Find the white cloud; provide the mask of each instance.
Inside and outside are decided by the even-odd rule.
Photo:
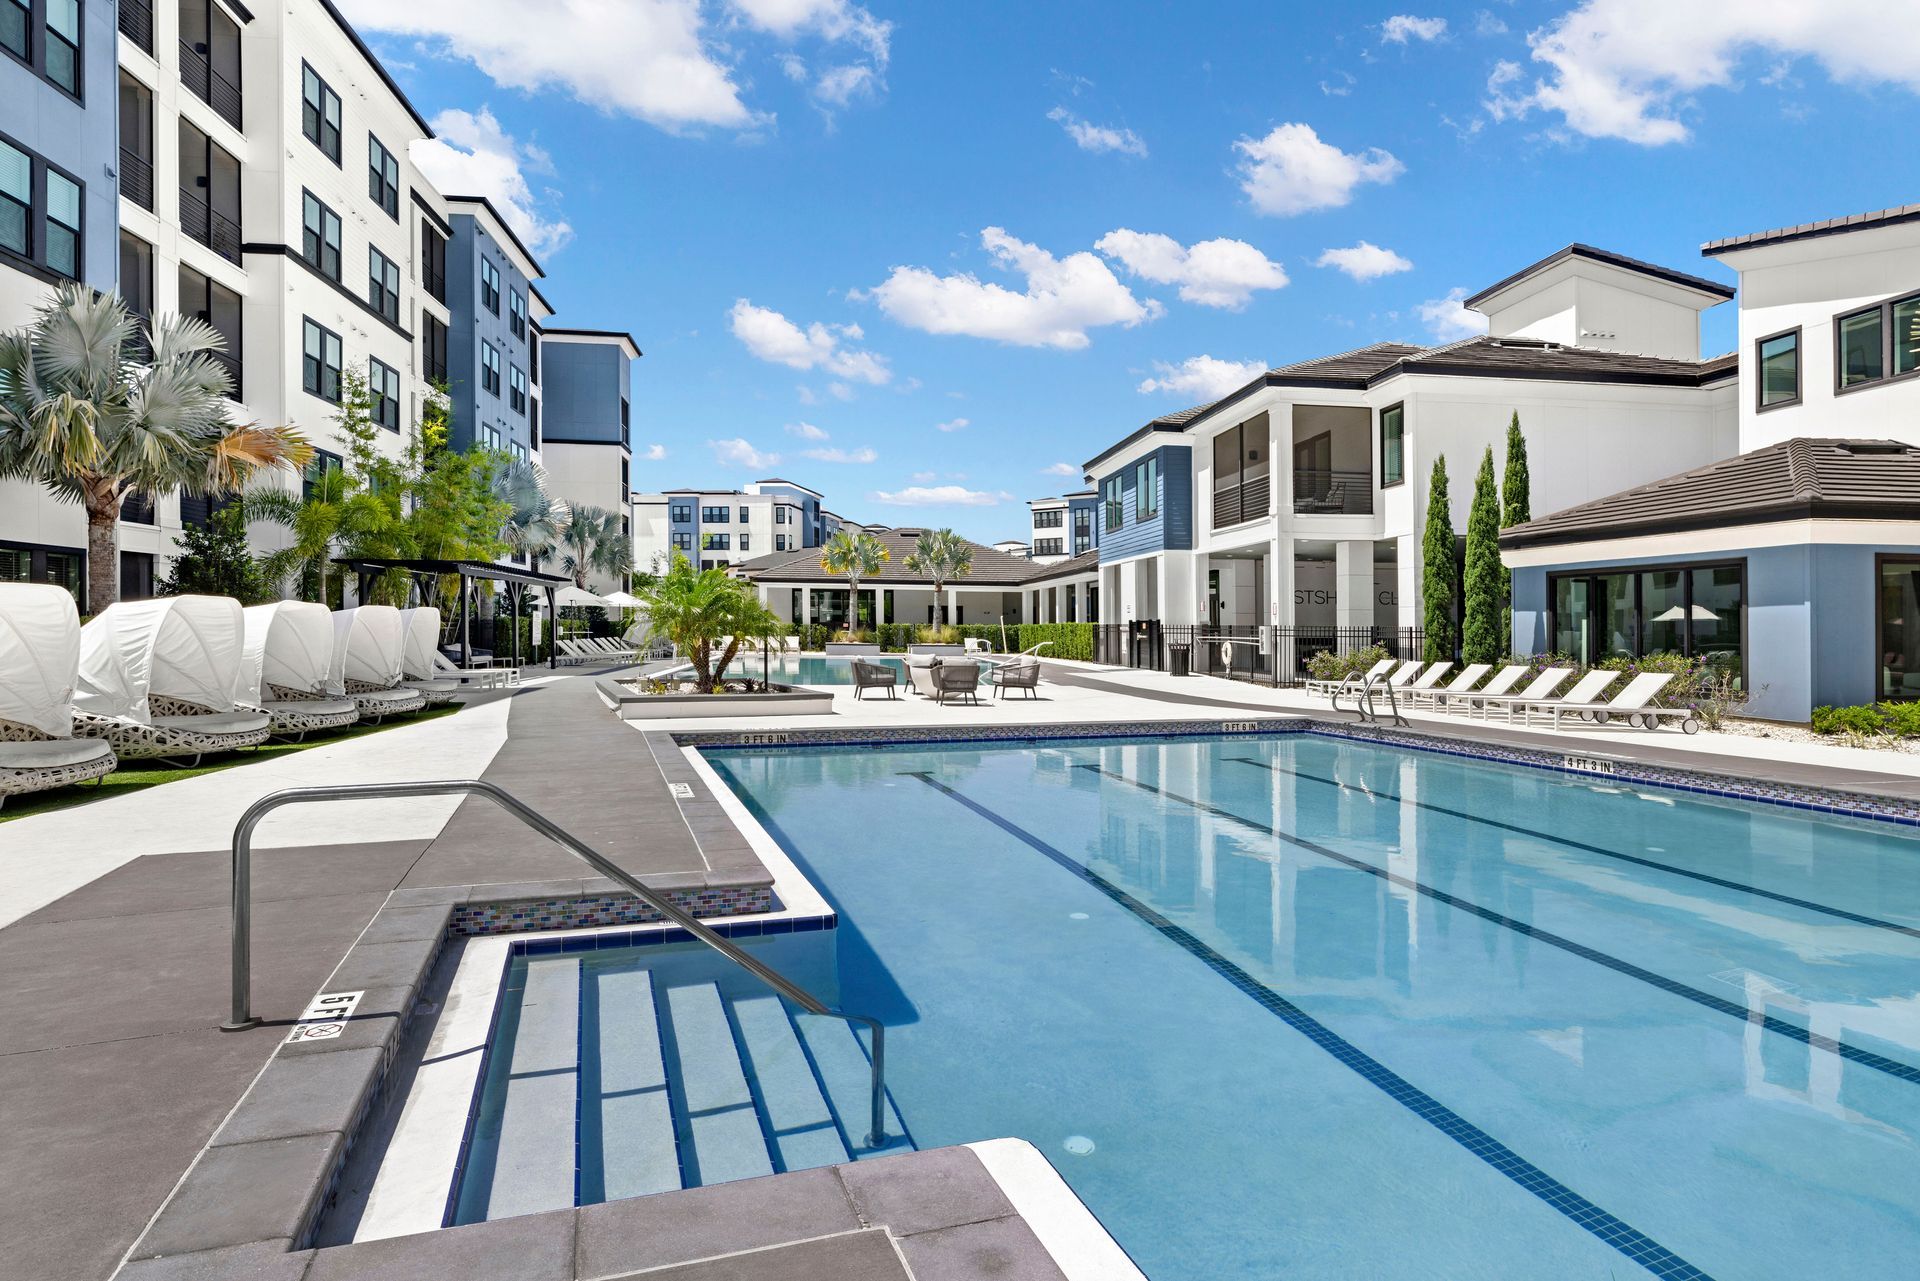
[[[1446,34],[1448,26],[1447,20],[1439,17],[1420,17],[1408,15],[1396,15],[1388,18],[1381,26],[1381,41],[1406,45],[1411,39],[1430,43],[1440,39]]]
[[[789,51],[776,58],[787,78],[806,86],[818,104],[843,109],[857,99],[878,97],[885,89],[884,73],[890,56],[891,23],[877,19],[867,10],[846,0],[731,0],[730,6],[738,23],[789,43],[805,35],[816,36],[830,45],[853,45],[862,61],[832,61],[815,74],[804,59]]]
[[[1042,469],[1042,474],[1061,477],[1078,478],[1084,475],[1082,469],[1072,464],[1065,462],[1057,462]]]
[[[1394,251],[1361,240],[1351,247],[1326,249],[1316,261],[1316,266],[1336,268],[1357,281],[1364,283],[1388,275],[1412,270],[1412,262]]]
[[[964,273],[942,277],[922,267],[895,267],[888,279],[868,292],[891,318],[902,324],[931,333],[968,335],[1023,346],[1081,349],[1089,345],[1087,329],[1113,324],[1132,327],[1164,313],[1158,301],[1137,299],[1097,255],[1082,250],[1060,259],[1032,244],[1017,240],[1000,227],[987,227],[981,234],[982,244],[999,266],[1025,276],[1025,290],[1018,292]]]
[[[1342,70],[1334,74],[1339,77],[1339,81],[1323,80],[1319,82],[1320,89],[1326,96],[1344,97],[1349,95],[1357,82],[1356,77],[1349,72]]]
[[[804,422],[786,424],[784,430],[790,434],[809,441],[823,441],[829,439],[829,433],[813,424]]]
[[[1508,24],[1488,10],[1478,10],[1475,14],[1475,34],[1482,37],[1491,37],[1506,34],[1508,30]]]
[[[970,420],[964,417],[957,417],[950,420],[936,424],[936,430],[947,433],[958,432],[969,426]]]
[[[930,482],[936,479],[936,473],[931,471],[914,472],[909,478],[917,484],[922,484]]]
[[[865,336],[859,325],[826,325],[816,321],[803,330],[778,311],[757,306],[741,297],[728,312],[731,331],[757,359],[805,370],[818,369],[836,376],[882,386],[893,376],[885,359],[873,353],[844,346],[842,341],[858,341]]]
[[[1048,112],[1048,119],[1059,123],[1080,149],[1094,153],[1113,152],[1143,158],[1147,156],[1148,150],[1144,140],[1131,129],[1099,125],[1083,120],[1064,107],[1056,107]]]
[[[1288,215],[1349,204],[1355,188],[1364,183],[1388,183],[1404,171],[1403,163],[1379,147],[1348,154],[1321,140],[1310,125],[1286,122],[1261,139],[1242,138],[1233,145],[1242,158],[1238,167],[1242,186],[1257,211],[1268,214]]]
[[[654,443],[648,446],[642,456],[643,460],[656,462],[666,460],[668,452],[663,444]]]
[[[470,61],[498,85],[530,92],[556,88],[595,108],[626,113],[667,129],[707,126],[741,129],[759,126],[768,119],[745,105],[732,68],[708,41],[698,0],[623,0],[618,4],[587,0],[552,0],[535,15],[522,0],[341,0],[343,13],[358,30],[418,38],[438,52]]]
[[[1222,238],[1199,242],[1188,248],[1164,234],[1142,233],[1123,228],[1107,234],[1094,244],[1097,250],[1120,261],[1132,274],[1158,284],[1178,284],[1181,299],[1201,305],[1239,310],[1245,306],[1255,290],[1275,290],[1289,284],[1285,270],[1245,241]]]
[[[764,470],[779,464],[780,454],[762,452],[740,437],[723,440],[710,440],[706,443],[714,453],[716,461],[723,465],[759,470]]]
[[[967,489],[959,485],[922,486],[917,485],[894,491],[876,491],[869,494],[870,501],[889,506],[985,506],[996,505],[1005,499],[1005,495]]]
[[[872,447],[861,447],[851,450],[845,450],[837,448],[816,448],[803,451],[803,456],[818,462],[838,464],[868,464],[877,461],[879,455]]]
[[[1490,82],[1489,112],[1497,119],[1519,118],[1535,109],[1558,113],[1571,133],[1654,146],[1686,141],[1691,131],[1677,115],[1700,89],[1734,86],[1742,60],[1757,54],[1769,61],[1812,57],[1838,82],[1867,86],[1890,84],[1920,93],[1920,22],[1888,20],[1887,6],[1870,0],[1828,0],[1824,3],[1753,3],[1749,0],[1590,0],[1528,36],[1532,58],[1544,72],[1528,89],[1505,91],[1521,78],[1517,68],[1500,84]]]
[[[542,216],[525,175],[526,170],[550,171],[551,164],[544,151],[509,136],[487,106],[483,105],[477,114],[458,110],[443,111],[431,121],[437,137],[415,141],[409,148],[410,158],[434,187],[444,194],[486,196],[533,253],[546,254],[559,250],[573,237],[568,222]]]
[[[1221,360],[1207,354],[1186,359],[1177,366],[1155,361],[1154,366],[1160,376],[1143,380],[1136,389],[1141,393],[1177,392],[1189,399],[1211,401],[1238,389],[1265,373],[1267,367],[1263,362]]]
[[[1487,321],[1484,316],[1463,306],[1462,301],[1468,293],[1464,287],[1455,287],[1442,298],[1430,300],[1418,304],[1416,311],[1422,322],[1436,341],[1445,343],[1487,333]]]

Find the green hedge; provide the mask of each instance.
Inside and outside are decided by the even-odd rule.
[[[1811,728],[1820,735],[1862,738],[1881,737],[1903,738],[1920,737],[1920,703],[1881,703],[1844,707],[1822,706],[1814,709],[1811,719]]]
[[[993,652],[1023,651],[1043,642],[1053,642],[1045,654],[1051,657],[1092,661],[1096,626],[1090,623],[1010,624],[1003,629],[999,624],[980,624],[933,626],[924,624],[890,623],[855,633],[860,640],[878,644],[884,653],[906,653],[912,645],[938,643],[959,644],[968,639],[983,640]],[[838,633],[823,624],[795,625],[793,631],[805,651],[821,651]]]

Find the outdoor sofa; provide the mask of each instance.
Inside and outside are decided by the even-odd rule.
[[[333,637],[331,613],[323,604],[297,601],[282,601],[243,609],[244,645],[236,704],[267,713],[272,736],[298,740],[310,733],[337,730],[358,722],[359,710],[351,700],[326,692]]]
[[[0,806],[10,797],[99,779],[112,772],[118,763],[110,744],[99,738],[74,738],[72,700],[79,658],[81,630],[73,596],[58,585],[0,583]]]

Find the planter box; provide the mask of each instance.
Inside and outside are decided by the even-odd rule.
[[[878,643],[828,642],[824,652],[829,655],[846,655],[877,656],[883,653]]]
[[[966,655],[966,647],[962,644],[913,644],[908,647],[908,653],[919,655],[962,656]]]
[[[833,696],[830,690],[774,685],[768,693],[711,695],[677,693],[657,695],[637,693],[614,681],[597,681],[597,692],[602,702],[622,720],[827,715],[833,714]]]

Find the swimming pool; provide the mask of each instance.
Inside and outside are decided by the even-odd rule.
[[[817,686],[843,686],[852,684],[851,657],[799,654],[772,655],[766,664],[772,680],[778,683]],[[763,670],[761,657],[756,654],[738,654],[728,669],[728,676],[759,679]],[[899,673],[903,688],[907,680],[904,660],[898,655],[862,655],[864,661],[892,668]]]
[[[1009,1135],[1033,1141],[1155,1281],[1275,1277],[1910,1277],[1920,1235],[1920,844],[1909,829],[1308,734],[1247,737],[707,751],[714,768],[833,902],[839,927],[822,933],[842,1006],[888,1024],[888,1087],[900,1119],[921,1148]]]

